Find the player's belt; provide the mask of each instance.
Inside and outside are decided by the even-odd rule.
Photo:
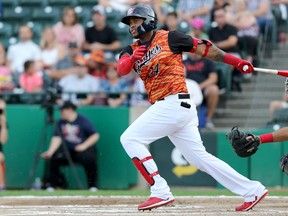
[[[178,94],[178,99],[190,99],[190,94]],[[161,101],[166,99],[164,98],[160,98],[162,99],[158,99],[158,101]]]

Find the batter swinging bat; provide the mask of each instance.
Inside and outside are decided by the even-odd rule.
[[[288,70],[282,70],[270,69],[260,68],[254,67],[254,71],[265,73],[273,74],[281,76],[288,77]]]

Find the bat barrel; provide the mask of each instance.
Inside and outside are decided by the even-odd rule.
[[[261,68],[254,67],[254,71],[266,73],[274,74],[278,74],[278,70],[273,69],[269,69]]]

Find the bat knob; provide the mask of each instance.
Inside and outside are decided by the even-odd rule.
[[[250,67],[248,65],[244,65],[243,67],[243,71],[245,71]]]

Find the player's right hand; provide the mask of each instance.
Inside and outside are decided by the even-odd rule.
[[[142,59],[145,54],[146,54],[147,50],[146,46],[142,45],[143,46],[140,46],[134,50],[133,54],[132,54],[131,58],[136,61],[137,60],[138,60]]]
[[[254,67],[253,67],[252,63],[246,60],[240,59],[240,60],[236,66],[235,66],[240,72],[244,74],[251,73],[254,71]]]

